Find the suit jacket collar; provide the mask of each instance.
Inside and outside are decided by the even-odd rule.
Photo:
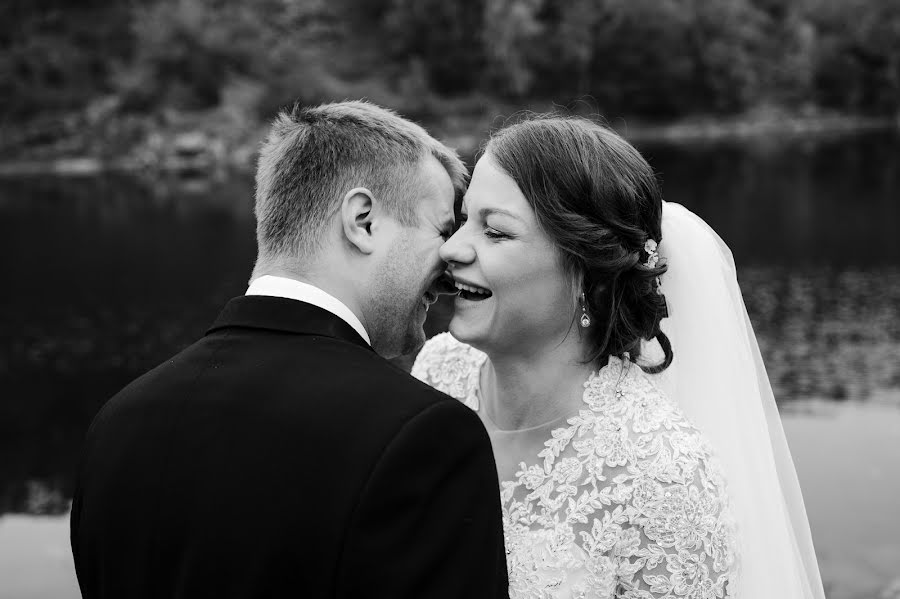
[[[302,301],[278,297],[253,295],[237,297],[229,301],[206,334],[230,327],[251,328],[280,331],[299,334],[327,336],[345,340],[369,349],[372,349],[353,327],[339,317],[324,309]]]

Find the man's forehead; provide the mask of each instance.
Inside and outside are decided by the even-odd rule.
[[[426,165],[423,173],[426,204],[423,208],[432,216],[440,219],[453,218],[454,206],[456,199],[456,190],[448,173],[440,162],[432,157]]]
[[[440,225],[448,221],[452,222],[455,221],[455,197],[442,194],[431,194],[423,207],[423,211],[427,216],[435,221]]]
[[[443,164],[434,157],[429,157],[431,158],[426,167],[427,178],[437,194],[449,196],[455,199],[456,195],[456,189],[451,176]]]

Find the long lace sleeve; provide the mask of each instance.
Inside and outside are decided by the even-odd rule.
[[[615,597],[625,599],[640,599],[682,597],[686,596],[708,599],[727,597],[735,574],[734,529],[727,512],[727,502],[722,496],[720,479],[704,456],[699,437],[690,432],[680,432],[673,440],[666,435],[660,438],[660,451],[671,457],[669,474],[663,471],[638,477],[629,502],[621,512],[622,532],[615,547],[618,577]],[[689,460],[694,462],[689,468],[682,468]]]

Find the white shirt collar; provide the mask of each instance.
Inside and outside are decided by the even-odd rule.
[[[279,297],[301,301],[317,306],[334,314],[349,324],[371,346],[371,341],[366,331],[357,316],[343,303],[332,295],[313,285],[288,278],[270,275],[264,275],[253,280],[245,295],[257,295]]]

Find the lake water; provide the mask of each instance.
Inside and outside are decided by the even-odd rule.
[[[900,415],[900,138],[888,132],[826,139],[684,146],[643,144],[641,148],[661,174],[666,199],[683,203],[706,219],[732,247],[745,297],[776,392],[803,489],[829,599],[900,598]],[[0,352],[0,597],[59,599],[78,596],[68,548],[66,517],[81,440],[94,413],[121,386],[200,336],[228,298],[243,293],[254,257],[251,179],[238,176],[216,181],[108,175],[89,178],[11,177],[0,181]],[[433,309],[426,327],[431,334],[443,329],[450,314],[445,304]]]

